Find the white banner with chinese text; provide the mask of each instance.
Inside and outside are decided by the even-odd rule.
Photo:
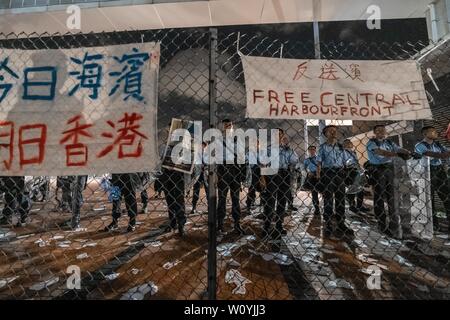
[[[431,118],[431,113],[419,67],[415,61],[369,61],[347,60],[300,60],[243,56],[242,61],[244,70],[247,99],[246,116],[250,118],[285,119],[321,119],[344,120],[410,120]]]
[[[141,172],[153,170],[158,162],[156,143],[157,139],[156,116],[157,112],[158,78],[160,51],[159,43],[145,43],[71,49],[28,50],[0,49],[0,175],[7,176],[21,175],[46,176]]]

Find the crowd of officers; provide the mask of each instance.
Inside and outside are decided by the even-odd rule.
[[[450,151],[438,142],[437,130],[431,126],[422,128],[423,140],[417,143],[413,152],[400,147],[387,137],[386,127],[378,125],[373,128],[374,136],[366,145],[368,160],[362,167],[351,140],[338,141],[338,127],[330,125],[321,130],[325,140],[318,148],[314,145],[308,146],[308,154],[302,164],[295,150],[290,146],[288,137],[283,130],[279,128],[279,169],[267,175],[267,167],[259,164],[257,154],[247,153],[247,165],[238,164],[236,151],[229,153],[235,157],[224,164],[217,165],[217,228],[219,232],[225,232],[226,205],[229,192],[231,200],[231,213],[234,232],[241,234],[245,233],[241,225],[241,198],[242,184],[246,179],[248,170],[250,174],[245,210],[249,213],[256,207],[256,193],[260,193],[260,204],[263,209],[260,217],[263,221],[262,239],[280,239],[286,232],[283,226],[286,214],[298,209],[293,205],[295,192],[293,171],[302,169],[307,172],[301,187],[311,193],[312,203],[312,213],[323,220],[323,236],[327,238],[333,237],[341,239],[353,236],[353,230],[346,225],[346,201],[349,205],[349,210],[355,213],[366,213],[371,210],[364,205],[364,188],[355,193],[346,193],[346,187],[354,183],[355,177],[364,172],[373,191],[373,212],[377,221],[379,231],[393,237],[399,237],[401,226],[400,216],[395,208],[394,171],[393,161],[397,156],[404,159],[428,157],[430,161],[431,184],[432,194],[437,194],[444,205],[450,234],[450,186],[446,162],[450,156]],[[118,229],[118,221],[122,213],[121,204],[123,198],[129,218],[128,231],[133,232],[136,227],[136,217],[138,213],[136,193],[140,192],[143,213],[148,213],[149,198],[145,186],[149,178],[149,174],[111,174],[111,182],[112,187],[108,198],[112,203],[112,221],[103,231],[113,231]],[[155,197],[159,197],[163,191],[167,205],[169,218],[167,223],[160,226],[165,232],[177,231],[180,236],[184,236],[184,226],[186,222],[185,189],[185,173],[163,167],[155,183]],[[20,214],[18,226],[27,224],[30,204],[24,200],[25,177],[1,177],[2,190],[4,194],[4,206],[0,220],[0,225],[10,225],[14,211]],[[86,188],[87,175],[75,177],[57,177],[57,191],[62,188],[62,198],[59,202],[62,210],[72,211],[72,218],[66,225],[74,230],[80,227],[80,209],[83,203],[82,191]],[[193,192],[191,213],[196,213],[201,187],[208,194],[208,179],[207,166],[203,164],[196,172],[192,185]],[[221,122],[224,133],[233,129],[233,123],[226,119]],[[439,230],[439,224],[433,207],[433,222],[435,230]],[[319,195],[323,198],[323,206],[321,211]],[[203,149],[207,146],[203,142]]]

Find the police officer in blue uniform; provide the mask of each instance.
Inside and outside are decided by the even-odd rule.
[[[447,148],[437,141],[438,135],[436,128],[432,126],[426,126],[421,129],[424,139],[415,145],[415,152],[423,156],[431,157],[430,158],[431,189],[433,197],[436,192],[443,203],[445,208],[448,224],[448,231],[450,235],[450,186],[448,173],[445,163],[450,158],[450,152]],[[433,203],[433,225],[435,230],[438,230],[439,226],[437,217],[435,215],[434,200]]]
[[[131,232],[135,230],[136,226],[137,205],[136,194],[136,177],[133,177],[133,175],[138,175],[133,173],[125,173],[123,174],[112,174],[112,178],[111,180],[112,186],[118,188],[119,192],[116,199],[113,199],[112,213],[112,217],[113,221],[103,230],[107,232],[110,231],[114,231],[118,229],[118,220],[121,216],[122,211],[121,208],[121,199],[124,198],[129,218],[129,223],[127,228],[127,232]]]
[[[394,195],[394,186],[393,182],[394,176],[393,158],[397,157],[401,157],[405,159],[410,156],[409,151],[401,148],[392,141],[386,138],[386,130],[384,125],[376,125],[373,129],[375,137],[369,140],[366,146],[370,165],[373,169],[373,179],[375,183],[373,186],[374,200],[374,212],[378,222],[378,226],[380,231],[394,237],[398,237],[401,228],[399,215],[395,212]],[[385,207],[386,202],[388,209],[388,214],[386,216]]]
[[[279,150],[279,166],[275,174],[265,175],[266,185],[263,197],[264,197],[264,220],[263,239],[272,236],[277,240],[281,239],[281,236],[287,232],[283,227],[283,221],[286,210],[286,206],[291,188],[291,177],[289,169],[296,166],[299,161],[298,155],[296,153],[288,144],[288,138],[283,130],[279,129],[279,137],[280,141]],[[271,224],[274,217],[275,217],[275,229],[273,233],[271,229]]]
[[[246,204],[247,212],[250,212],[252,208],[254,208],[256,200],[256,192],[261,192],[262,191],[260,187],[261,169],[259,163],[259,158],[258,154],[259,142],[255,145],[257,146],[256,150],[250,150],[247,156],[247,161],[251,176],[250,184],[247,195]]]
[[[304,160],[304,168],[306,172],[307,176],[305,182],[306,185],[308,185],[308,190],[311,190],[312,200],[314,208],[314,215],[320,215],[319,194],[317,188],[317,182],[318,184],[317,175],[317,166],[318,164],[316,152],[316,146],[310,145],[308,148],[308,152],[309,156]]]
[[[225,142],[225,138],[227,134],[232,136],[233,124],[231,120],[227,119],[223,119],[222,122],[224,138],[224,146],[223,150],[224,154],[224,164],[217,164],[217,178],[218,196],[217,213],[218,217],[217,228],[219,231],[224,232],[224,221],[226,214],[226,202],[228,191],[230,194],[232,205],[232,211],[231,211],[234,222],[234,231],[239,234],[243,234],[244,232],[240,225],[241,210],[240,207],[240,195],[241,183],[245,177],[244,171],[245,167],[245,164],[239,164],[237,150],[229,149],[237,146],[228,146]],[[232,157],[231,159],[227,159],[227,156]]]
[[[353,236],[353,231],[345,225],[345,168],[346,154],[342,144],[338,143],[337,134],[338,134],[337,127],[333,125],[329,125],[324,128],[322,133],[326,138],[326,142],[320,145],[317,159],[318,163],[317,170],[317,176],[323,189],[324,213],[323,212],[324,224],[324,237],[329,237],[333,235],[340,239],[347,237]],[[333,220],[336,224],[334,229]]]
[[[343,146],[347,154],[347,159],[346,163],[347,169],[347,179],[353,181],[355,175],[359,174],[360,169],[361,170],[358,157],[354,149],[354,145],[350,139],[345,139],[343,142]],[[347,198],[349,205],[349,210],[355,213],[360,212],[367,212],[371,210],[364,206],[364,190],[362,190],[356,194],[347,194]]]
[[[199,168],[198,169],[198,177],[196,177],[196,180],[193,186],[193,192],[192,207],[191,214],[195,214],[197,205],[200,195],[200,190],[203,185],[203,189],[204,188],[206,196],[206,202],[208,202],[209,195],[208,192],[208,183],[207,179],[208,179],[206,171],[206,167],[204,159],[205,159],[204,155],[204,151],[207,146],[206,142],[203,142],[202,145],[201,153],[199,156],[201,160],[201,162],[195,169]]]

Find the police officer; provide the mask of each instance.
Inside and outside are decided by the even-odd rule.
[[[359,174],[360,168],[358,157],[354,149],[354,145],[350,139],[345,139],[343,142],[343,146],[347,154],[347,158],[346,163],[347,167],[347,179],[353,180],[355,175]],[[360,212],[367,212],[371,210],[364,206],[364,190],[362,190],[356,194],[347,194],[347,200],[349,204],[349,210],[355,213]]]
[[[228,191],[230,193],[232,204],[232,215],[234,222],[234,231],[240,234],[244,233],[240,225],[240,218],[241,214],[240,203],[240,193],[241,183],[244,179],[243,174],[244,164],[239,164],[237,150],[232,150],[236,147],[236,139],[230,146],[225,140],[226,136],[233,137],[233,123],[228,119],[224,119],[222,122],[222,129],[224,141],[223,156],[224,164],[217,164],[217,174],[218,180],[217,184],[218,188],[218,204],[217,206],[218,222],[217,226],[218,230],[224,232],[224,221],[226,214],[226,202]]]
[[[65,212],[67,211],[71,211],[72,209],[72,200],[71,187],[73,182],[75,178],[74,176],[58,176],[57,179],[57,189],[55,193],[55,195],[56,199],[59,204],[59,208],[58,209]],[[61,189],[62,192],[61,201],[57,200],[58,189]]]
[[[246,200],[246,204],[247,212],[250,212],[253,207],[254,209],[256,198],[256,192],[261,192],[260,184],[261,170],[258,159],[259,159],[258,154],[259,142],[256,143],[257,148],[254,151],[253,149],[249,150],[247,158],[248,166],[251,176],[250,186],[249,187]]]
[[[448,231],[450,235],[450,186],[449,179],[445,162],[450,156],[450,151],[444,146],[437,141],[438,135],[436,128],[432,126],[426,126],[422,128],[423,140],[416,144],[415,151],[419,154],[425,156],[430,157],[431,188],[433,197],[436,192],[444,205],[449,227]],[[438,230],[438,218],[435,216],[434,201],[432,201],[433,207],[433,225],[435,230]]]
[[[80,228],[80,213],[83,202],[83,197],[82,192],[86,189],[87,185],[87,175],[78,176],[74,177],[71,187],[71,203],[72,219],[68,222],[70,229],[76,230]]]
[[[275,174],[265,175],[266,183],[266,188],[264,194],[264,221],[263,238],[267,238],[271,236],[277,240],[279,240],[283,234],[286,234],[286,230],[283,227],[283,221],[285,214],[289,193],[291,190],[291,182],[290,167],[294,167],[298,164],[299,160],[298,156],[294,150],[289,146],[289,141],[287,136],[283,130],[279,129],[279,166]],[[271,226],[272,220],[275,220],[275,229],[272,233]],[[273,153],[275,150],[271,150]]]
[[[26,198],[25,191],[25,176],[5,176],[1,177],[2,183],[2,187],[4,194],[4,207],[2,211],[2,216],[0,219],[0,225],[12,225],[12,219],[13,213],[17,211],[20,215],[20,219],[17,225],[18,227],[26,225],[29,211],[29,207],[30,205]]]
[[[142,208],[141,213],[144,214],[148,213],[148,207],[149,197],[146,188],[148,182],[150,178],[150,176],[148,172],[140,172],[142,173],[138,173],[139,178],[140,200],[141,198]]]
[[[191,214],[195,213],[200,193],[200,189],[203,185],[206,195],[206,199],[210,198],[209,197],[208,194],[208,185],[206,171],[206,167],[204,163],[203,162],[203,152],[207,145],[205,141],[202,144],[202,150],[201,155],[199,155],[202,160],[201,163],[196,166],[196,168],[198,171],[198,176],[193,186],[193,192],[192,209]]]
[[[108,231],[114,231],[118,229],[118,219],[120,218],[122,211],[120,207],[121,199],[124,198],[129,218],[129,223],[127,228],[127,232],[131,232],[135,230],[136,226],[137,205],[136,196],[136,178],[134,178],[132,173],[126,173],[122,174],[112,174],[111,182],[114,189],[115,186],[119,190],[117,198],[113,199],[112,216],[113,221],[103,230]]]
[[[161,185],[161,187],[164,193],[168,209],[169,221],[168,225],[164,224],[160,226],[165,232],[170,232],[177,229],[180,236],[184,236],[184,226],[186,222],[185,204],[185,200],[184,196],[185,192],[185,184],[184,173],[171,168],[163,167],[161,171],[162,173],[159,178]],[[165,146],[161,146],[160,153],[162,158],[164,155]],[[171,122],[170,124],[169,122],[168,131],[170,131]],[[169,154],[165,156],[171,156]]]
[[[338,142],[337,137],[338,132],[337,127],[333,125],[329,125],[322,130],[322,134],[326,137],[326,142],[320,145],[317,160],[318,164],[317,169],[317,176],[323,189],[323,193],[324,211],[323,215],[324,219],[324,237],[329,237],[333,235],[340,239],[346,237],[353,236],[353,231],[345,225],[345,162],[346,156],[343,146]],[[335,229],[333,225],[333,219],[336,223]]]
[[[373,129],[375,137],[369,140],[366,146],[369,162],[372,168],[373,179],[375,183],[373,186],[374,200],[374,212],[378,222],[378,226],[380,231],[394,237],[398,237],[401,230],[400,219],[399,215],[395,212],[394,195],[394,175],[393,158],[398,157],[406,158],[410,155],[409,151],[401,148],[392,141],[386,138],[386,130],[384,125],[376,125]],[[386,216],[385,207],[386,202],[388,209],[388,214]]]
[[[317,166],[318,164],[316,152],[316,146],[310,145],[308,148],[308,157],[304,161],[304,168],[306,172],[307,176],[305,181],[311,191],[313,205],[314,207],[314,215],[320,215],[319,196],[317,188]]]

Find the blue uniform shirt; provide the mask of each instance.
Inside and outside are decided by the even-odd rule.
[[[353,165],[359,165],[359,163],[357,155],[355,151],[351,150],[345,150],[346,157],[345,162],[346,160],[346,164]]]
[[[279,164],[279,168],[282,169],[288,169],[289,165],[294,166],[299,162],[299,160],[298,156],[294,150],[287,146],[280,146],[279,151],[280,149]]]
[[[306,158],[304,161],[304,165],[305,169],[308,173],[315,173],[317,170],[317,155],[314,155],[316,156]]]
[[[336,143],[332,145],[327,143],[323,143],[325,144],[320,145],[317,158],[317,161],[321,163],[321,168],[343,168],[345,165],[346,155],[342,145]]]
[[[375,139],[370,139],[366,147],[368,155],[369,163],[376,165],[392,163],[392,158],[390,157],[386,157],[379,155],[375,154],[374,150],[379,149],[392,152],[398,152],[401,148],[393,142],[389,140],[386,139],[381,141],[378,140],[378,144],[373,140]]]
[[[421,155],[422,155],[428,151],[438,153],[443,153],[448,152],[448,149],[444,146],[438,146],[435,141],[431,144],[429,144],[425,141],[423,140],[415,145],[415,152],[416,152]],[[430,165],[433,166],[439,166],[443,164],[443,163],[442,159],[432,158],[430,160]]]

